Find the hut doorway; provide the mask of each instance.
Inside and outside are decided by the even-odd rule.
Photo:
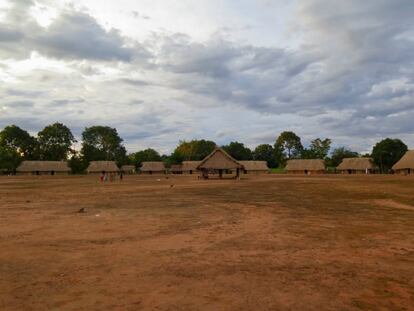
[[[352,170],[350,169],[347,170],[348,174],[352,174]]]
[[[52,170],[51,173],[52,176],[55,175],[55,171]]]
[[[309,171],[307,170],[304,171],[305,175],[309,175]]]

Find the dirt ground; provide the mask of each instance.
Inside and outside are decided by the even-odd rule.
[[[198,180],[194,177],[127,176],[123,181],[103,184],[94,176],[0,177],[0,310],[414,310],[414,177],[384,176],[314,176],[265,175],[245,177],[241,180]],[[86,213],[77,213],[83,207]]]

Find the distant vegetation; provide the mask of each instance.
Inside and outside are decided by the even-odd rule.
[[[106,126],[94,126],[85,128],[82,134],[81,150],[77,151],[73,147],[76,141],[70,129],[61,123],[55,123],[47,126],[34,137],[26,131],[15,125],[6,126],[0,133],[0,170],[13,172],[23,160],[43,160],[56,161],[67,160],[73,172],[78,173],[84,172],[89,162],[100,160],[116,161],[118,165],[132,164],[138,167],[145,161],[164,161],[168,166],[186,161],[200,161],[214,149],[215,145],[213,141],[203,140],[181,141],[172,153],[168,155],[160,155],[155,149],[147,149],[128,154],[116,129]],[[234,141],[221,147],[237,160],[255,160],[266,161],[273,172],[280,172],[288,159],[324,159],[328,167],[334,168],[339,165],[343,158],[363,156],[342,146],[331,151],[332,140],[328,138],[323,139],[319,138],[312,140],[308,147],[304,147],[300,137],[292,131],[284,131],[276,138],[274,145],[260,144],[253,151],[240,142]],[[409,149],[401,140],[387,138],[377,143],[373,148],[372,153],[363,155],[365,157],[372,157],[382,172],[388,172],[391,168],[404,154]]]

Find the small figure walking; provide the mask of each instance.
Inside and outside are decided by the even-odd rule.
[[[120,181],[124,180],[123,179],[123,173],[121,171],[120,176]]]

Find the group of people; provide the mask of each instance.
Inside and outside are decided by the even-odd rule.
[[[117,175],[119,176],[119,180],[122,181],[123,179],[123,174],[122,172],[118,174],[116,173],[111,172],[109,173],[103,171],[100,175],[100,181],[103,182],[108,182],[106,181],[112,182],[116,180]]]

